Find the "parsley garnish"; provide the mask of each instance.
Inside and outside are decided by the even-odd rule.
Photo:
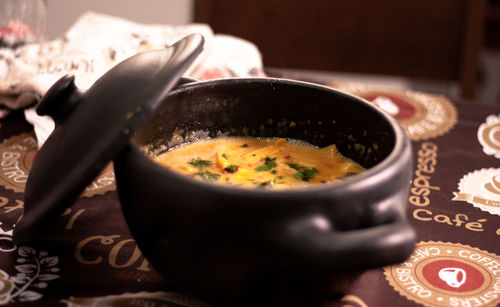
[[[206,160],[204,160],[200,158],[194,159],[194,158],[188,163],[196,167],[201,169],[202,168],[207,167],[212,165],[212,163],[210,161]]]
[[[256,171],[267,171],[272,169],[276,167],[276,163],[275,162],[276,158],[272,158],[268,156],[267,155],[264,162],[265,164],[266,165],[255,168]]]
[[[244,143],[246,144],[244,144],[240,146],[244,148],[249,146],[247,145],[249,144]]]
[[[228,156],[225,152],[224,154],[223,152],[222,157],[227,160],[228,158]]]
[[[313,168],[309,169],[307,168],[294,163],[289,163],[288,166],[297,171],[295,175],[294,176],[295,178],[306,182],[314,178],[319,171],[317,169]]]
[[[224,171],[228,172],[229,173],[234,173],[238,170],[238,166],[234,165],[231,165],[227,166],[225,169],[224,167]]]
[[[204,179],[209,181],[213,181],[218,180],[221,175],[220,174],[216,174],[209,171],[204,171],[206,172],[201,172],[196,174],[199,175]]]

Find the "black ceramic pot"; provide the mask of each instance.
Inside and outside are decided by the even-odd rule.
[[[173,90],[140,129],[133,140],[114,161],[118,191],[126,220],[141,250],[153,266],[173,285],[217,304],[239,305],[243,302],[278,302],[322,298],[340,292],[352,277],[367,269],[404,261],[412,253],[415,237],[405,218],[411,167],[411,152],[409,139],[397,122],[366,101],[322,86],[279,79],[231,79],[190,83]],[[244,189],[201,182],[173,172],[156,164],[144,151],[155,153],[197,137],[214,137],[222,134],[236,136],[284,137],[303,140],[318,146],[336,144],[340,152],[367,167],[367,171],[340,182],[307,189],[277,191]]]

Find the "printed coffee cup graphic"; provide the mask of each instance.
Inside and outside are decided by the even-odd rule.
[[[500,158],[500,116],[495,115],[491,115],[486,118],[486,122],[480,125],[477,135],[478,139],[480,143],[483,147],[483,152],[488,155],[491,155],[497,158]]]
[[[408,119],[415,115],[416,109],[412,105],[405,102],[395,97],[390,97],[383,95],[372,95],[363,97],[376,105],[387,113],[399,120]]]
[[[472,265],[465,262],[461,262],[453,259],[436,259],[424,264],[422,271],[418,274],[430,285],[434,286],[436,290],[442,290],[450,292],[462,293],[477,290],[484,284],[484,278],[480,271]]]
[[[389,266],[384,268],[385,277],[393,289],[408,299],[426,306],[480,306],[497,307],[500,295],[500,257],[494,253],[458,243],[426,241],[422,241],[416,244],[415,252],[403,263]]]
[[[333,88],[358,96],[371,102],[387,113],[395,118],[404,128],[412,140],[423,140],[433,138],[444,134],[452,129],[456,123],[457,115],[457,111],[451,102],[443,96],[433,95],[425,93],[412,91],[399,91],[352,83],[339,83],[337,84],[330,84]]]
[[[452,193],[454,194],[453,201],[465,201],[482,210],[493,214],[500,215],[500,168],[490,168],[488,169],[482,169],[469,173],[462,177],[458,185],[458,191]]]
[[[485,189],[491,193],[496,194],[500,196],[500,175],[496,175],[491,178],[491,181],[484,184]]]
[[[460,268],[444,268],[439,271],[438,275],[440,279],[444,281],[450,286],[456,288],[458,288],[464,284],[466,280],[466,275],[467,277],[466,271]]]

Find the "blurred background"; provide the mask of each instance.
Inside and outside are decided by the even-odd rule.
[[[271,75],[282,75],[293,78],[296,74],[312,81],[361,82],[401,89],[418,90],[445,95],[453,99],[500,105],[500,0],[426,0],[410,2],[397,0],[369,1],[361,0],[343,1],[317,0],[306,2],[298,0],[279,1],[257,0],[246,2],[227,0],[107,0],[68,1],[64,0],[48,0],[48,20],[46,32],[48,38],[58,37],[86,10],[123,17],[137,22],[180,25],[195,22],[209,23],[215,33],[231,34],[248,40],[256,44],[262,54],[267,73]]]
[[[48,6],[48,16],[46,32],[48,38],[54,38],[63,34],[65,30],[69,28],[81,14],[87,11],[91,11],[126,18],[130,20],[147,24],[151,23],[180,25],[192,22],[194,17],[194,0],[143,0],[139,1],[135,0],[87,0],[83,1],[65,0],[47,0]]]

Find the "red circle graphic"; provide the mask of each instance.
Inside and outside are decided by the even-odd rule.
[[[476,290],[483,285],[485,278],[479,270],[469,264],[453,260],[439,260],[426,264],[422,270],[422,274],[428,282],[434,286],[444,290],[459,292],[464,292]]]
[[[372,94],[362,95],[361,97],[371,102],[374,102],[374,100],[380,97],[385,97],[390,99],[392,103],[396,105],[398,108],[398,113],[392,116],[398,120],[402,120],[411,118],[415,115],[416,111],[413,105],[410,103],[400,98],[394,96],[387,93],[383,93],[385,94]]]

